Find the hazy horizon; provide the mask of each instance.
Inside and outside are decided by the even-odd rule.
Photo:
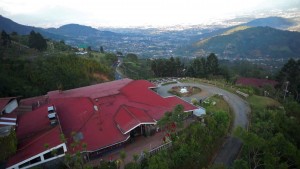
[[[56,0],[48,1],[24,0],[0,0],[0,14],[22,24],[40,27],[58,27],[65,24],[73,23],[87,25],[94,27],[135,27],[152,25],[158,27],[176,25],[194,25],[207,24],[221,20],[230,19],[247,15],[256,14],[260,13],[262,15],[273,11],[281,13],[292,9],[299,10],[300,4],[300,0],[254,0],[250,1],[230,0],[224,1],[212,0],[208,1],[198,0],[167,0],[163,1],[155,0],[106,0],[102,1],[92,0],[84,1]]]

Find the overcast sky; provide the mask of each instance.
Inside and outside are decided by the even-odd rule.
[[[212,20],[226,18],[258,10],[262,11],[264,10],[268,11],[272,9],[278,9],[294,7],[300,7],[300,0],[46,0],[0,0],[0,14],[22,24],[43,27],[56,27],[70,23],[75,23],[88,25],[96,27],[101,26],[138,26],[147,25],[164,26],[180,24],[202,24]]]

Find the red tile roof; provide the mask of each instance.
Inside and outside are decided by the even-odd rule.
[[[165,98],[171,105],[173,107],[174,107],[179,104],[183,106],[184,107],[184,111],[189,111],[197,109],[197,107],[183,100],[176,96],[173,96]]]
[[[143,123],[151,123],[155,124],[155,123],[154,119],[149,116],[145,111],[138,108],[126,106],[121,106],[115,115],[114,120],[122,132],[122,133],[126,133],[128,132],[135,127]]]
[[[266,85],[270,85],[274,87],[274,86],[279,83],[278,82],[274,80],[265,79],[249,78],[247,78],[241,77],[237,79],[236,84],[248,86],[252,86],[257,87],[259,88],[264,86]]]
[[[123,79],[121,80],[120,80],[109,82],[93,85],[79,88],[63,91],[61,92],[57,90],[55,91],[48,92],[47,96],[48,95],[51,98],[61,98],[80,97],[88,97],[92,99],[98,98],[106,96],[118,94],[119,93],[119,89],[126,85],[133,80],[129,79]]]
[[[60,93],[57,91],[49,92],[47,96],[49,97],[48,104],[42,106],[31,112],[27,113],[20,117],[19,126],[17,129],[17,136],[21,141],[18,149],[22,149],[22,152],[30,154],[38,153],[41,149],[23,149],[34,142],[41,145],[34,146],[41,146],[51,140],[46,133],[51,133],[52,139],[56,140],[54,145],[59,143],[59,132],[49,132],[55,129],[49,128],[49,121],[47,115],[47,107],[54,104],[60,123],[61,129],[67,140],[68,151],[72,153],[77,150],[70,147],[73,141],[72,132],[79,133],[83,136],[81,142],[87,143],[87,151],[95,151],[112,145],[127,140],[129,137],[128,131],[141,123],[154,123],[162,117],[166,111],[171,111],[175,105],[182,104],[186,111],[198,108],[176,97],[163,98],[149,88],[156,87],[151,83],[144,80],[138,80],[134,81],[130,79],[125,79],[116,81],[95,85],[64,91]],[[15,161],[25,160],[23,159],[28,156],[17,155],[12,158],[19,158]],[[30,104],[30,99],[27,99],[25,103]],[[40,134],[44,137],[39,137]]]
[[[50,149],[59,145],[63,143],[62,142],[59,137],[61,133],[59,126],[55,127],[43,132],[41,132],[33,136],[31,136],[30,140],[24,141],[19,142],[19,139],[18,142],[18,148],[16,154],[11,157],[8,161],[7,163],[7,167],[11,166],[31,157],[41,153],[47,150],[44,144],[48,144],[48,148]]]
[[[68,140],[68,147],[73,141],[72,132],[79,133],[79,132],[83,135],[83,139],[81,141],[87,144],[87,151],[94,151],[100,148],[108,146],[115,143],[123,141],[127,139],[128,135],[123,135],[116,126],[113,122],[113,118],[114,112],[104,112],[100,106],[99,106],[89,98],[68,98],[64,99],[55,99],[51,101],[56,107],[59,118],[63,132]],[[95,104],[98,108],[98,112],[94,108]]]

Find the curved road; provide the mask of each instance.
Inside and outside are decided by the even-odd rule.
[[[158,87],[158,93],[162,96],[164,97],[171,96],[168,92],[169,89],[174,86],[195,86],[201,88],[204,93],[204,95],[194,95],[191,97],[184,97],[183,99],[190,102],[192,98],[203,99],[209,96],[216,94],[222,94],[232,109],[234,113],[235,116],[233,124],[232,129],[234,129],[239,126],[243,128],[247,128],[248,122],[248,113],[250,112],[250,108],[247,102],[246,102],[242,99],[236,95],[225,90],[212,86],[204,84],[192,83],[178,83],[176,84],[172,84]],[[227,166],[231,166],[236,158],[242,146],[242,142],[238,139],[232,136],[232,132],[231,134],[227,136],[225,141],[223,145],[214,159],[213,163],[218,164],[223,164]]]

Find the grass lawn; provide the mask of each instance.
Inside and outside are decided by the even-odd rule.
[[[252,108],[262,109],[266,108],[270,108],[274,107],[274,108],[278,107],[277,108],[281,106],[281,104],[279,102],[268,97],[259,96],[255,95],[251,95],[253,96],[250,96],[247,100]]]
[[[169,81],[171,82],[162,83],[161,85],[163,86],[171,84],[174,84],[178,82],[176,81]]]
[[[232,128],[234,116],[234,114],[229,105],[224,99],[223,96],[217,95],[215,95],[211,97],[205,100],[206,101],[202,103],[201,106],[205,108],[208,115],[214,112],[221,112],[219,111],[226,112],[228,114],[229,120],[228,132],[230,132]]]
[[[230,107],[228,103],[224,100],[222,96],[216,95],[215,95],[211,97],[206,100],[206,101],[210,103],[204,103],[203,101],[202,105],[206,110],[208,112],[216,112],[221,111],[230,112]],[[213,104],[214,103],[216,104]]]

